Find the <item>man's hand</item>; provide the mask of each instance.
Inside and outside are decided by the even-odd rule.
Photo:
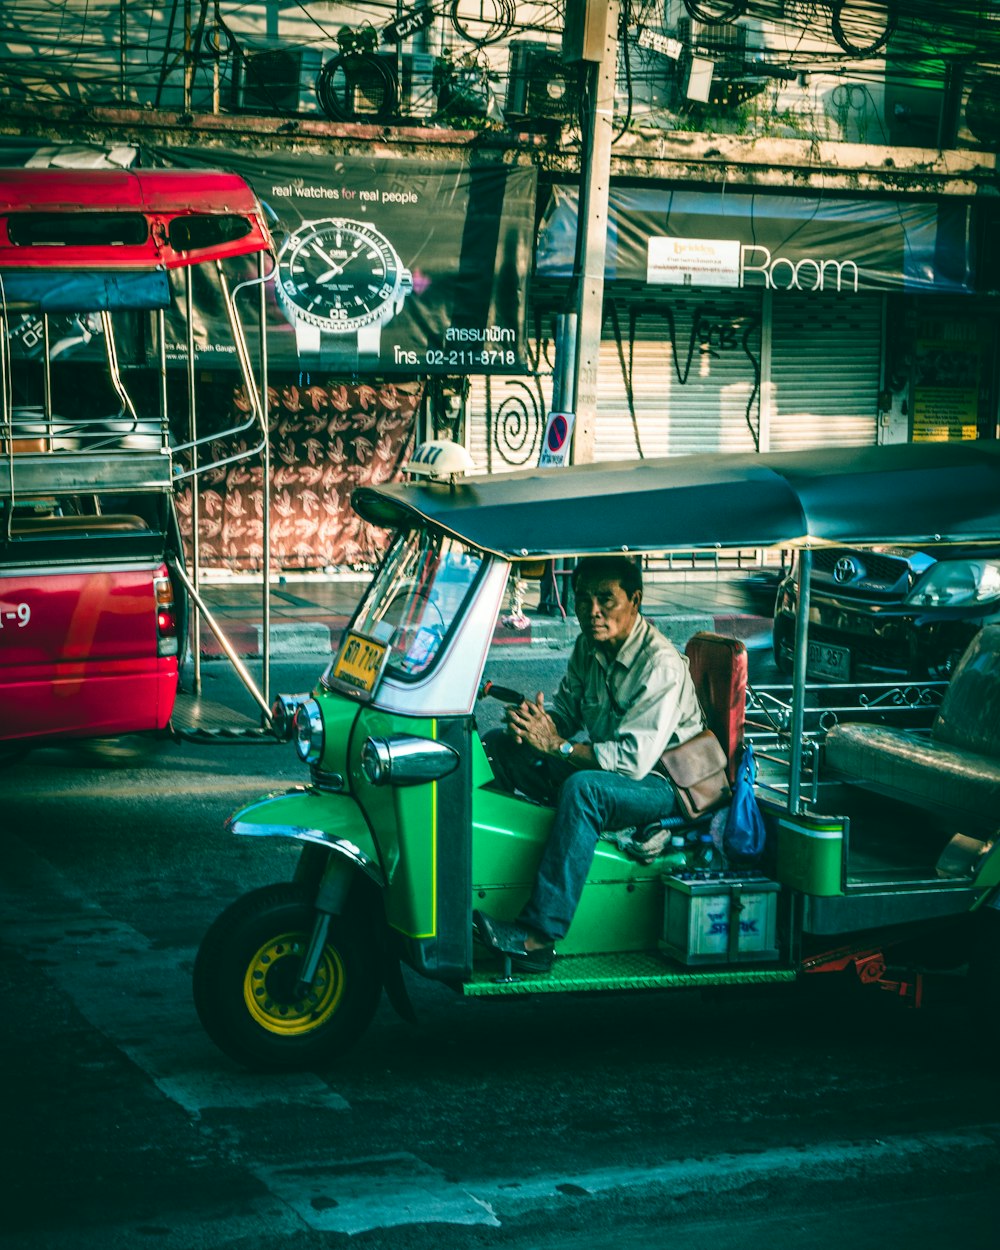
[[[539,692],[534,701],[524,700],[519,706],[507,708],[507,722],[508,730],[519,744],[525,743],[540,753],[547,755],[558,754],[558,746],[562,740],[551,717],[546,711],[544,705],[544,694]]]

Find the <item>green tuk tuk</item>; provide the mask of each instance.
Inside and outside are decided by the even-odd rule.
[[[980,443],[833,450],[769,455],[710,455],[360,488],[352,500],[362,518],[396,533],[328,668],[311,694],[278,700],[310,782],[242,808],[227,823],[236,835],[293,839],[302,845],[293,881],[256,889],[224,910],[203,939],[194,971],[195,1001],[204,1026],[221,1049],[251,1067],[289,1068],[322,1065],[356,1041],[372,1020],[383,988],[398,1011],[411,1013],[400,965],[471,997],[789,983],[824,972],[846,972],[919,1002],[922,966],[967,965],[982,1003],[996,1023],[1000,969],[1000,851],[995,840],[1000,782],[1000,637],[985,629],[956,671],[930,733],[861,723],[806,722],[810,554],[825,544],[995,543],[1000,536],[1000,446]],[[527,896],[553,810],[497,787],[476,726],[477,700],[489,690],[487,657],[510,578],[527,564],[610,552],[641,555],[747,549],[796,549],[799,582],[794,674],[781,712],[744,725],[746,658],[740,643],[725,646],[727,672],[706,670],[698,638],[688,647],[707,715],[734,764],[745,735],[765,759],[758,795],[769,837],[760,862],[700,872],[632,859],[614,839],[600,841],[575,919],[549,973],[522,977],[474,941],[473,909],[513,918]],[[721,688],[730,707],[711,706]]]

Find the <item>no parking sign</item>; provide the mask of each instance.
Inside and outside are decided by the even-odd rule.
[[[548,413],[539,462],[539,467],[558,467],[568,465],[575,417],[572,413],[554,413]]]

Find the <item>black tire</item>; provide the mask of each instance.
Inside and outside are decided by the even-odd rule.
[[[785,676],[790,676],[793,671],[793,663],[788,651],[793,647],[794,637],[792,630],[783,622],[782,618],[776,617],[774,621],[772,633],[772,646],[774,662],[779,673]]]
[[[973,1014],[993,1044],[1000,1042],[1000,911],[987,906],[977,915],[973,938],[973,946],[969,961],[968,979]]]
[[[337,54],[319,72],[316,83],[317,98],[325,114],[332,120],[340,122],[384,124],[395,117],[398,111],[399,95],[395,74],[387,62],[378,56],[366,53]]]
[[[202,1023],[212,1040],[234,1060],[254,1069],[287,1070],[320,1067],[348,1051],[367,1028],[377,1008],[382,987],[376,925],[353,911],[332,918],[315,988],[305,998],[295,994],[298,969],[313,928],[315,912],[306,886],[288,883],[262,887],[237,900],[211,925],[198,951],[193,974],[194,1003]]]
[[[850,0],[834,0],[831,18],[831,26],[834,39],[843,50],[859,57],[873,56],[881,50],[892,36],[898,23],[897,5],[895,0],[889,0],[885,5],[885,19],[883,28],[873,30],[869,39],[863,43],[858,40],[850,19],[850,10],[859,7]],[[871,8],[866,4],[864,8]]]
[[[5,742],[0,744],[0,768],[14,763],[22,758],[29,750],[28,746],[19,742]]]

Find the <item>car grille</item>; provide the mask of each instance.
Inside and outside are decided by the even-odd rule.
[[[909,565],[906,557],[874,552],[861,552],[842,549],[820,549],[814,552],[813,567],[814,577],[835,588],[839,592],[902,596],[909,590]],[[837,563],[846,557],[851,559],[858,568],[864,570],[863,575],[846,582],[836,581],[834,574]]]

